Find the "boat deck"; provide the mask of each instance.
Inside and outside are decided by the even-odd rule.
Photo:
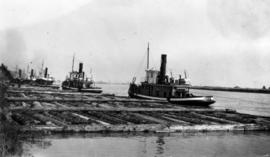
[[[184,107],[169,103],[165,101],[142,100],[105,94],[99,94],[83,93],[62,91],[54,89],[37,87],[17,88],[11,87],[7,90],[5,98],[8,105],[8,109],[10,113],[9,118],[20,127],[22,131],[69,132],[105,132],[109,131],[114,132],[170,132],[217,131],[228,131],[239,130],[243,131],[252,130],[270,130],[270,117],[255,116],[246,114],[241,114],[232,110],[216,110],[211,108],[191,107]]]

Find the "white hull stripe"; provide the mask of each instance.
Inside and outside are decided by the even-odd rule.
[[[202,96],[202,97],[187,98],[171,98],[168,100],[173,101],[206,101],[211,100],[207,98]],[[136,96],[147,99],[160,100],[167,100],[167,98],[163,98],[148,96],[143,95],[139,94],[133,94]]]
[[[101,91],[101,89],[82,89],[80,90],[87,91]]]
[[[82,88],[82,90],[89,91],[101,91],[101,89],[97,89],[93,88],[94,89],[89,88],[91,89],[86,89]],[[63,88],[74,90],[78,90],[78,88],[69,87],[65,87]]]
[[[139,97],[147,99],[160,100],[168,100],[165,98],[161,98],[157,97],[147,96],[139,94],[135,94],[134,92],[134,95]]]
[[[194,98],[171,98],[170,101],[205,101],[208,100],[204,98],[206,97],[196,97]]]

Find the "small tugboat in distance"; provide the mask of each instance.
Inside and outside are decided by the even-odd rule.
[[[180,105],[195,106],[208,106],[213,103],[215,102],[215,101],[212,96],[195,96],[191,93],[189,91],[190,85],[185,78],[181,78],[181,74],[179,78],[175,81],[173,77],[169,78],[166,74],[166,68],[167,56],[164,54],[161,55],[161,62],[160,71],[156,70],[149,69],[149,45],[148,43],[147,54],[147,63],[146,76],[146,80],[139,85],[135,84],[136,78],[133,78],[132,84],[131,82],[130,85],[128,93],[130,97],[135,98],[147,99],[158,100],[166,100],[172,103],[175,103]]]
[[[39,85],[52,85],[55,80],[54,79],[54,78],[49,76],[48,72],[48,68],[46,67],[44,71],[44,76],[42,76],[42,72],[40,76],[36,78],[35,82]]]
[[[72,90],[81,92],[96,93],[102,93],[102,89],[100,87],[96,87],[94,86],[94,82],[92,78],[93,77],[89,78],[86,77],[84,72],[83,71],[83,63],[79,63],[79,71],[75,71],[73,70],[74,64],[74,58],[73,56],[72,70],[69,75],[66,79],[66,80],[62,82],[62,89],[65,90]]]

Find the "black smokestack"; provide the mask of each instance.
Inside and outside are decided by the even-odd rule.
[[[44,77],[47,78],[48,72],[48,68],[47,67],[45,68]]]
[[[22,76],[22,71],[23,70],[19,69],[19,78],[23,77]]]
[[[79,73],[82,73],[83,69],[83,63],[79,63]]]
[[[31,69],[30,78],[33,78],[34,76],[34,71],[35,70]]]
[[[166,65],[167,59],[166,58],[166,54],[162,54],[161,57],[161,63],[159,76],[158,83],[161,84],[165,84],[165,83],[166,75],[165,77],[166,73]]]

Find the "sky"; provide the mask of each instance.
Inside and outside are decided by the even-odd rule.
[[[78,68],[79,62],[83,62],[85,71],[89,76],[91,68],[96,81],[124,82],[130,82],[135,75],[138,82],[143,79],[145,72],[147,43],[150,42],[150,66],[159,70],[161,54],[167,54],[167,74],[171,73],[176,78],[186,70],[193,85],[231,86],[254,87],[270,86],[270,1],[260,0],[151,0],[26,0],[0,0],[0,62],[6,64],[11,69],[15,69],[16,65],[21,68],[26,68],[28,65],[36,70],[40,69],[43,59],[45,64],[49,69],[49,73],[57,79],[64,80],[67,74],[71,71],[72,57],[75,53],[75,68]]]

